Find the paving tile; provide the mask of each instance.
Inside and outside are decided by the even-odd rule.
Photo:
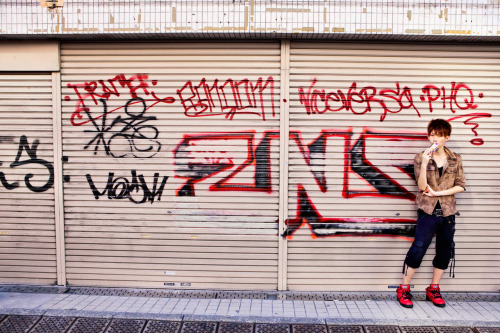
[[[119,310],[123,305],[124,305],[128,298],[124,297],[117,297],[111,304],[110,303],[106,309],[106,311],[111,312],[123,312]]]
[[[91,311],[95,311],[96,308],[106,300],[104,297],[98,296],[93,296],[90,301],[89,304],[82,310]]]
[[[59,295],[48,302],[40,306],[40,308],[45,309],[50,309],[55,306],[60,302],[68,297],[70,295]]]
[[[140,312],[146,313],[151,311],[151,310],[154,306],[159,300],[159,298],[151,298],[145,303],[144,303],[140,309]]]
[[[206,311],[209,305],[209,301],[207,300],[201,300],[197,305],[193,312],[193,314],[201,315],[205,314]]]
[[[171,313],[175,314],[179,314],[183,313],[183,312],[186,307],[188,303],[188,300],[180,299],[171,311]]]

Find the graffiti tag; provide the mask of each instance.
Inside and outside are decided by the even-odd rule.
[[[103,105],[103,111],[99,124],[89,111],[85,111],[94,126],[94,130],[84,130],[87,132],[95,134],[94,138],[85,145],[84,150],[94,144],[94,155],[97,154],[98,148],[102,145],[106,154],[116,158],[122,158],[131,155],[137,158],[149,158],[154,156],[161,148],[161,143],[157,140],[159,133],[158,129],[151,125],[146,125],[145,123],[152,120],[156,120],[156,116],[144,116],[147,109],[144,99],[138,97],[128,101],[125,106],[126,117],[118,116],[108,126],[107,122],[109,113],[107,110],[107,105],[104,99],[100,100]],[[118,147],[119,151],[113,151],[114,146]],[[138,106],[140,111],[133,112]]]
[[[158,188],[159,177],[159,173],[155,173],[151,189],[148,186],[143,175],[137,175],[136,170],[132,170],[131,175],[132,177],[130,181],[124,177],[115,177],[113,172],[109,172],[107,183],[105,188],[100,192],[95,185],[91,175],[87,173],[86,177],[93,194],[96,200],[107,194],[108,199],[128,199],[132,202],[139,204],[149,201],[152,205],[155,200],[160,201],[168,176],[164,176]]]
[[[73,89],[77,96],[77,103],[76,108],[71,116],[70,121],[73,126],[81,126],[104,116],[104,113],[99,115],[95,115],[84,121],[82,113],[89,115],[90,109],[87,103],[92,101],[94,105],[98,105],[98,101],[104,100],[107,101],[113,96],[118,97],[125,95],[129,98],[134,100],[139,97],[138,93],[142,93],[146,96],[151,96],[152,98],[142,100],[145,102],[154,102],[146,108],[151,108],[160,103],[172,104],[176,100],[172,97],[159,98],[151,88],[158,84],[158,80],[152,80],[148,82],[149,76],[146,74],[139,74],[133,75],[127,78],[124,74],[119,74],[105,81],[103,80],[92,81],[78,84],[68,83],[67,87]],[[109,114],[124,107],[122,106],[107,112]],[[65,96],[66,102],[71,100],[71,96]]]
[[[15,161],[10,164],[10,168],[15,168],[21,166],[32,164],[39,164],[46,168],[49,174],[46,183],[40,186],[36,186],[31,183],[31,179],[35,176],[31,173],[25,174],[24,181],[29,190],[35,192],[42,192],[46,191],[52,187],[54,183],[54,170],[52,164],[45,160],[37,157],[37,148],[39,144],[39,140],[34,140],[32,145],[30,146],[26,136],[22,135],[20,139],[19,147]],[[20,187],[19,182],[8,183],[8,182],[4,173],[0,171],[0,180],[3,186],[8,190],[12,190]],[[23,152],[27,152],[28,157],[22,160]]]
[[[255,83],[246,78],[239,81],[231,79],[226,79],[222,84],[217,78],[210,85],[204,77],[198,84],[193,84],[192,81],[187,81],[182,88],[177,90],[180,102],[184,108],[185,115],[189,117],[201,117],[223,115],[228,119],[233,119],[236,114],[252,114],[260,116],[265,122],[266,118],[266,96],[263,94],[267,91],[269,95],[271,117],[275,117],[274,94],[274,79],[270,75],[265,82],[263,78],[259,77]]]
[[[265,131],[260,143],[254,144],[255,132],[215,133],[186,135],[174,151],[176,170],[176,177],[186,179],[186,183],[177,191],[177,196],[195,196],[195,183],[207,180],[225,171],[227,172],[209,186],[210,191],[251,191],[272,192],[271,163],[271,140],[279,140],[279,131]],[[342,196],[346,198],[361,196],[384,197],[415,201],[415,195],[369,159],[366,155],[366,145],[369,140],[384,141],[391,145],[401,145],[409,141],[428,140],[424,134],[406,134],[378,132],[366,129],[353,144],[353,129],[345,130],[323,130],[318,137],[308,144],[304,144],[299,131],[290,131],[290,141],[295,144],[319,189],[324,193],[328,192],[329,185],[325,171],[329,162],[326,158],[327,145],[338,146],[330,141],[335,138],[343,141],[344,148],[342,149],[344,162],[342,188]],[[314,223],[313,236],[359,234],[412,235],[414,220],[398,219],[375,219],[371,220],[342,218],[337,219],[327,218],[319,218],[319,213],[314,213],[313,205],[308,197],[304,186],[299,183],[298,198],[300,202],[297,218],[290,220],[289,228],[284,236],[289,237],[304,223]],[[412,162],[401,162],[386,166],[403,173],[407,179],[414,179]],[[241,172],[249,170],[253,170],[253,182],[248,184],[236,183],[230,181]],[[357,188],[349,182],[352,175],[365,181],[366,188]],[[230,153],[226,147],[236,147],[246,145],[245,154]],[[340,232],[346,228],[345,223],[351,223],[348,232]],[[306,221],[302,218],[310,213],[312,217]],[[381,224],[376,226],[367,224],[376,222]],[[204,151],[202,147],[212,147]]]
[[[420,93],[415,93],[413,89],[407,86],[401,87],[400,83],[396,81],[394,89],[381,89],[371,86],[358,87],[358,82],[353,82],[346,92],[340,89],[329,91],[315,87],[318,81],[315,77],[308,88],[298,87],[299,102],[304,106],[307,115],[322,114],[329,112],[337,112],[346,111],[356,115],[361,115],[374,111],[381,110],[379,121],[383,122],[389,114],[395,114],[407,110],[413,110],[419,118],[424,110],[431,113],[438,108],[449,111],[454,115],[457,111],[474,110],[478,108],[475,100],[485,97],[482,92],[476,94],[468,85],[462,82],[451,82],[448,88],[444,86],[439,87],[428,83],[420,89]],[[474,145],[481,145],[485,142],[477,135],[478,124],[470,121],[480,117],[491,117],[491,113],[470,113],[472,114],[453,117],[449,121],[465,118],[464,124],[474,126],[472,130],[476,138],[470,141]],[[416,106],[414,95],[428,107]]]

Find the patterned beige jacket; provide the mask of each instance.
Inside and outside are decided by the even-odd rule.
[[[438,191],[446,190],[458,185],[466,189],[466,183],[462,163],[462,159],[460,155],[452,152],[451,150],[445,147],[445,152],[447,156],[447,160],[443,168],[442,176],[440,178],[438,168],[436,163],[432,158],[427,165],[427,183],[433,190]],[[454,195],[435,197],[430,197],[423,195],[423,191],[419,191],[416,198],[417,207],[426,213],[431,215],[439,199],[444,217],[457,214],[456,200]],[[414,161],[414,171],[417,182],[418,183],[421,167],[423,152],[416,154]]]

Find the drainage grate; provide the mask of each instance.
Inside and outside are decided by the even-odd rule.
[[[500,333],[500,327],[478,327],[476,329],[478,333]]]
[[[0,333],[23,333],[28,332],[31,327],[39,320],[40,316],[20,316],[14,315],[16,316],[7,316],[0,324]]]
[[[51,286],[15,285],[0,285],[0,292],[33,293],[60,294],[66,293],[80,295],[119,296],[127,296],[159,298],[163,297],[168,298],[228,299],[269,299],[268,294],[274,299],[303,300],[330,301],[334,300],[351,301],[380,300],[393,300],[395,296],[395,292],[352,292],[348,293],[342,292],[291,292],[269,291],[222,291],[206,290],[164,289],[143,289],[121,288],[75,287]],[[446,300],[451,301],[500,302],[500,293],[444,293]],[[414,300],[425,300],[425,293],[422,292],[413,292]]]
[[[79,288],[71,287],[67,292],[68,294],[83,295],[104,295],[121,296],[121,293],[123,289],[105,288]]]
[[[437,333],[436,329],[432,327],[428,327],[422,326],[423,327],[417,326],[407,326],[403,327],[400,327],[402,333]]]
[[[328,298],[327,294],[323,293],[302,293],[298,292],[300,293],[287,293],[285,298],[288,300],[302,300],[319,301],[324,300]],[[337,299],[339,298],[334,298]]]
[[[65,332],[71,325],[75,319],[74,317],[59,317],[47,316],[42,318],[29,333],[54,333]]]
[[[66,292],[69,288],[58,286],[36,286],[16,285],[0,285],[0,292],[21,293],[34,293],[57,294],[62,294]]]
[[[256,326],[255,333],[290,333],[290,325],[284,324],[256,324]]]
[[[148,322],[146,327],[143,333],[178,333],[181,325],[181,323],[179,322],[163,321],[152,320]]]
[[[474,333],[474,332],[471,328],[467,327],[436,327],[438,333]]]
[[[182,328],[181,333],[215,333],[217,328],[217,323],[213,322],[184,322],[182,326]]]
[[[217,293],[214,291],[183,291],[175,290],[169,292],[171,298],[187,298],[208,299],[214,299],[217,297]]]
[[[77,318],[77,319],[71,328],[67,333],[103,333],[108,325],[110,321],[109,319],[99,318]]]
[[[218,333],[253,333],[253,324],[251,323],[239,323],[225,322],[221,322],[223,323],[219,323]]]
[[[144,320],[117,319],[114,319],[107,330],[106,333],[140,333],[142,330],[144,326],[146,321]]]
[[[224,291],[222,292],[218,292],[217,294],[217,298],[220,299],[267,299],[267,293],[265,292],[240,292]]]
[[[68,294],[85,295],[114,296],[144,297],[157,298],[186,298],[209,299],[213,299],[217,298],[217,293],[214,291],[169,290],[153,289],[139,289],[117,288],[98,288],[76,287],[72,287],[67,292]]]
[[[445,300],[454,301],[459,301],[472,302],[470,301],[479,302],[500,302],[500,294],[498,293],[443,293],[443,296],[446,296]]]
[[[309,325],[295,324],[293,325],[292,326],[292,333],[327,333],[327,329],[325,325]]]
[[[362,326],[351,326],[335,325],[331,325],[327,328],[329,328],[329,333],[364,333],[363,328]]]
[[[399,333],[402,331],[400,331],[398,326],[365,326],[365,329],[366,333]]]

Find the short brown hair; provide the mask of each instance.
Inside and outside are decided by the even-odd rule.
[[[434,131],[437,135],[441,136],[446,137],[451,135],[452,128],[451,124],[447,121],[443,119],[434,119],[429,122],[429,123],[427,127],[427,132],[429,137],[432,131]]]

